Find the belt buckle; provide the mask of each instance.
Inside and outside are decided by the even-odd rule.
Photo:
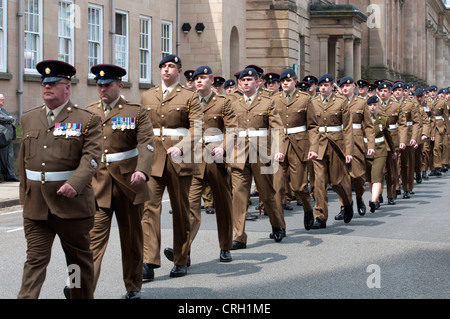
[[[102,156],[103,161],[106,165],[107,161],[107,154],[103,153]]]
[[[44,184],[46,182],[45,177],[45,172],[42,171],[41,174],[41,183]]]
[[[284,128],[284,134],[287,135],[288,134],[287,131],[288,133],[288,128]]]
[[[163,134],[164,127],[161,127],[160,130],[160,135],[162,138]]]
[[[328,133],[326,124],[324,127],[324,132],[327,133]]]

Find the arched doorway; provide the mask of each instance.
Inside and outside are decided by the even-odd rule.
[[[233,74],[239,71],[240,71],[240,59],[239,40],[239,36],[237,28],[234,26],[231,31],[230,38],[230,71],[229,69],[230,78],[233,78]]]

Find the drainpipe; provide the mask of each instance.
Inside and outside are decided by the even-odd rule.
[[[113,0],[111,0],[111,32],[110,30],[111,38],[111,64],[115,64],[115,23],[116,25],[115,18],[115,1]]]
[[[19,0],[19,6],[17,15],[18,21],[18,37],[19,41],[18,50],[18,74],[19,86],[17,92],[19,99],[19,120],[22,116],[23,112],[23,89],[24,79],[23,81],[24,73],[24,46],[23,23],[23,1]]]
[[[180,9],[181,3],[180,5],[180,0],[177,0],[177,5],[176,12],[177,10],[177,15],[176,20],[177,18],[176,25],[176,55],[180,56],[180,26]]]

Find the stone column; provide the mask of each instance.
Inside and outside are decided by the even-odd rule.
[[[443,83],[444,79],[444,36],[441,34],[437,34],[436,39],[436,67],[435,65],[436,82],[435,84],[439,87],[446,85]]]
[[[353,35],[345,35],[343,36],[344,40],[344,76],[349,76],[353,77],[354,75],[354,49],[353,45],[354,39]]]
[[[361,78],[361,39],[356,39],[354,43],[354,65],[353,63],[354,71],[354,80],[356,81]]]
[[[319,76],[323,74],[328,72],[328,44],[329,36],[327,35],[318,35],[319,41],[319,58],[320,56],[319,63]]]

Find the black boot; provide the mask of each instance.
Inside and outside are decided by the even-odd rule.
[[[314,223],[314,214],[313,210],[309,211],[305,211],[304,214],[304,226],[306,230],[310,230],[312,227]]]
[[[357,206],[359,215],[364,216],[366,212],[366,207],[364,201],[363,202],[362,198],[356,198],[357,202]]]
[[[273,239],[277,242],[281,242],[283,237],[283,231],[281,227],[273,227],[272,225],[272,229]]]
[[[427,171],[422,171],[422,179],[424,180],[428,180],[428,176]]]
[[[420,173],[415,173],[416,177],[416,180],[417,184],[421,184],[422,182],[422,177]]]
[[[351,205],[344,206],[344,223],[348,223],[350,222],[352,218],[354,213],[353,210],[353,204],[349,204]]]

